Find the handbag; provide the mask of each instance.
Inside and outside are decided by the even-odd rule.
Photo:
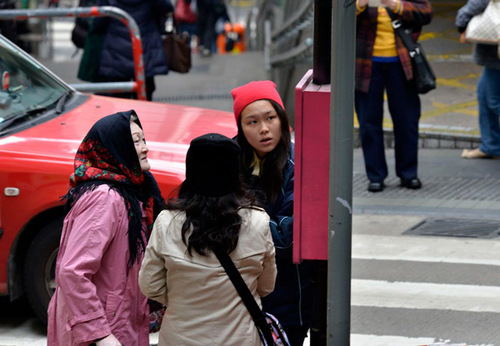
[[[166,62],[168,67],[170,71],[181,73],[187,73],[191,68],[192,63],[191,58],[190,36],[187,32],[177,33],[172,32],[168,32],[161,36],[162,40],[163,48],[166,58]]]
[[[181,73],[188,73],[192,66],[191,55],[191,39],[189,33],[185,32],[179,33],[175,22],[175,18],[169,16],[164,27],[169,29],[167,30],[163,30],[161,37],[163,48],[166,59],[166,63],[170,71]]]
[[[465,34],[466,41],[473,43],[478,43],[494,45],[498,45],[500,42],[500,0],[491,0],[483,12],[473,17],[469,22],[466,29]],[[500,57],[500,50],[499,55]]]
[[[265,313],[261,310],[233,262],[230,258],[228,254],[218,251],[214,251],[214,252],[240,296],[253,319],[258,329],[263,346],[270,346],[274,345],[279,346],[290,346],[290,344],[287,336],[276,317],[269,313]]]
[[[149,316],[150,320],[149,329],[149,333],[155,333],[159,331],[160,330],[164,315],[166,311],[166,307],[161,304],[160,303],[150,299],[148,299],[148,303],[150,312]]]
[[[392,21],[392,26],[395,32],[402,40],[409,53],[412,65],[413,74],[416,85],[417,91],[420,94],[424,94],[436,88],[436,77],[424,53],[422,46],[418,43],[413,43],[411,36],[411,30],[402,27],[402,23],[401,22],[392,11],[387,8],[386,9]]]

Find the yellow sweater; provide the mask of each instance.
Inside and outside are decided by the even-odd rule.
[[[392,23],[391,19],[384,6],[378,6],[377,25],[376,39],[375,39],[373,55],[375,57],[382,57],[386,58],[391,57],[396,57],[397,55],[396,45],[394,31],[392,27]],[[397,7],[393,12],[399,14],[402,12],[402,4],[399,0]],[[362,8],[358,7],[358,13],[365,11],[366,7]]]

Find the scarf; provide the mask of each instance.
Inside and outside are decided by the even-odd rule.
[[[128,229],[128,236],[130,256],[128,263],[129,267],[144,253],[146,245],[144,239],[148,238],[155,219],[163,207],[163,200],[158,186],[152,174],[141,170],[140,164],[131,134],[130,123],[132,115],[136,117],[135,122],[143,129],[134,110],[109,115],[96,122],[89,131],[78,148],[74,161],[74,172],[70,178],[70,186],[68,192],[63,198],[66,202],[66,212],[84,193],[94,190],[98,185],[106,184],[119,193],[124,200],[128,211],[129,222]],[[145,235],[142,228],[142,211],[139,203],[141,202],[146,215],[148,231]]]

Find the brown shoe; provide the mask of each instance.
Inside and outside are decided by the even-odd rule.
[[[483,152],[478,148],[472,150],[466,149],[464,149],[461,155],[462,158],[469,159],[479,159],[490,158],[494,157],[490,155]]]

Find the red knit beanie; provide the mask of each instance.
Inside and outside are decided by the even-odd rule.
[[[284,105],[278,92],[277,91],[276,86],[274,82],[267,80],[262,81],[253,81],[249,83],[236,88],[231,91],[232,96],[234,101],[234,113],[236,121],[238,121],[242,111],[246,106],[255,101],[263,99],[273,100],[277,103],[284,109]]]

